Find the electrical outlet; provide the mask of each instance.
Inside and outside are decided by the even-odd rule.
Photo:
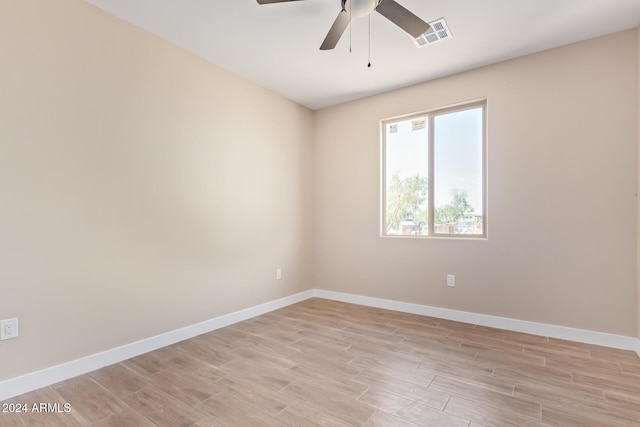
[[[276,278],[277,280],[281,280],[282,278],[282,269],[278,268],[277,270],[276,268]]]
[[[0,340],[4,340],[18,337],[18,318],[11,318],[13,319],[0,320]]]
[[[450,287],[455,287],[455,275],[447,275],[447,286]]]

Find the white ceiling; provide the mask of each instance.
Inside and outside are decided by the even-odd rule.
[[[427,22],[444,17],[452,33],[452,38],[418,49],[407,34],[377,13],[371,16],[371,68],[367,68],[368,56],[368,19],[354,20],[351,29],[352,53],[349,52],[349,28],[333,51],[320,51],[319,47],[340,9],[340,0],[307,0],[259,6],[255,0],[85,0],[218,65],[312,109],[316,109],[429,80],[528,54],[630,28],[640,26],[640,0],[396,0]]]

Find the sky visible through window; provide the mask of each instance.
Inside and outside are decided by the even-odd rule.
[[[482,107],[458,112],[436,116],[434,120],[434,185],[434,203],[436,207],[441,206],[449,202],[454,189],[467,191],[469,204],[474,208],[474,213],[482,214],[482,122],[483,118]]]

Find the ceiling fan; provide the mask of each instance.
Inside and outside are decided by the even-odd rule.
[[[342,35],[348,26],[352,18],[363,18],[368,16],[374,11],[379,13],[416,39],[430,28],[428,24],[408,10],[399,4],[394,0],[341,0],[341,9],[322,44],[319,50],[329,50],[335,48]],[[256,0],[260,4],[268,4],[295,1],[300,0]]]

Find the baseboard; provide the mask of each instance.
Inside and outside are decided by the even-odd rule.
[[[214,318],[203,322],[128,344],[52,367],[0,382],[0,401],[8,399],[49,385],[75,377],[140,355],[226,326],[252,318],[313,297],[315,291],[309,290],[225,315]]]
[[[640,339],[624,336],[558,326],[481,314],[397,301],[318,289],[313,289],[204,321],[200,323],[145,339],[39,371],[0,382],[0,401],[4,400],[120,362],[127,359],[236,323],[315,297],[379,308],[434,317],[538,335],[628,350],[636,351],[640,358]]]
[[[315,289],[314,293],[316,297],[356,304],[445,319],[537,335],[627,350],[636,351],[640,355],[640,340],[631,337],[546,324],[534,322],[461,311],[417,304],[324,290]]]

